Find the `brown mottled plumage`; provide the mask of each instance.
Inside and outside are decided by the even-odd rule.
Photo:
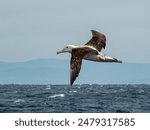
[[[96,31],[92,30],[91,30],[93,37],[89,40],[91,41],[88,41],[85,45],[93,46],[94,47],[99,51],[101,51],[102,47],[103,48],[105,49],[106,43],[106,39],[105,35]]]
[[[80,71],[83,57],[87,54],[92,52],[93,53],[98,54],[98,52],[97,51],[92,49],[88,47],[82,47],[78,48],[72,49],[71,57],[70,66],[70,84],[72,85],[76,78],[76,76],[77,78]]]
[[[91,51],[93,51],[91,48],[87,47],[85,49],[85,46],[83,50],[83,48],[77,48],[72,50],[71,64],[70,77],[70,84],[72,85],[76,78],[77,77],[78,77],[81,67],[83,57],[89,53],[91,53]],[[93,30],[91,30],[93,36],[85,45],[91,46],[97,49],[97,51],[101,51],[102,48],[105,48],[106,44],[106,38],[104,34],[103,36],[103,34]]]

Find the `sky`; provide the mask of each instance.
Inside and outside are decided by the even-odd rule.
[[[56,52],[64,47],[68,44],[80,45],[84,44],[91,39],[91,34],[90,30],[94,29],[106,35],[107,41],[106,49],[102,51],[103,53],[119,59],[125,62],[138,63],[150,63],[150,7],[149,9],[150,1],[148,0],[73,0],[75,1],[67,0],[0,0],[0,61],[7,61],[11,62],[22,61],[27,61],[33,59],[46,58],[61,59],[65,59],[70,58],[70,54],[57,55]]]

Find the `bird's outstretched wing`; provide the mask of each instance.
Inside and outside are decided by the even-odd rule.
[[[78,77],[79,73],[81,68],[82,60],[84,56],[94,50],[92,50],[92,49],[88,47],[83,47],[85,48],[77,48],[73,49],[71,54],[70,69],[70,85],[72,85],[77,77]]]
[[[105,48],[106,44],[106,39],[105,35],[96,31],[92,30],[91,31],[93,36],[92,37],[85,45],[93,46],[95,48],[99,51],[101,51],[102,48]]]

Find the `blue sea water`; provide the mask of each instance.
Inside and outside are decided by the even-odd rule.
[[[146,113],[150,112],[150,85],[143,84],[139,85],[100,85],[96,84],[90,85],[89,84],[69,86],[70,85],[19,85],[12,84],[8,85],[0,85],[0,113],[23,113],[27,112],[28,113],[32,112],[37,113],[48,113],[46,112],[55,113],[72,113],[76,112],[81,113],[138,113]]]

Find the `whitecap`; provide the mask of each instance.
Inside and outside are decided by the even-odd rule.
[[[51,85],[47,85],[46,91],[47,90],[51,89]]]
[[[26,101],[22,99],[18,99],[13,102],[15,103],[22,103]]]
[[[122,88],[118,89],[121,91],[125,91],[126,90]]]
[[[48,97],[48,99],[53,98],[60,97],[64,97],[66,95],[64,94],[55,94],[53,95]]]
[[[145,92],[142,88],[141,90],[140,88],[139,93],[144,93]]]
[[[78,86],[78,90],[79,89],[82,87]]]
[[[74,91],[69,91],[69,93],[76,93],[78,91],[76,90],[72,90]]]

